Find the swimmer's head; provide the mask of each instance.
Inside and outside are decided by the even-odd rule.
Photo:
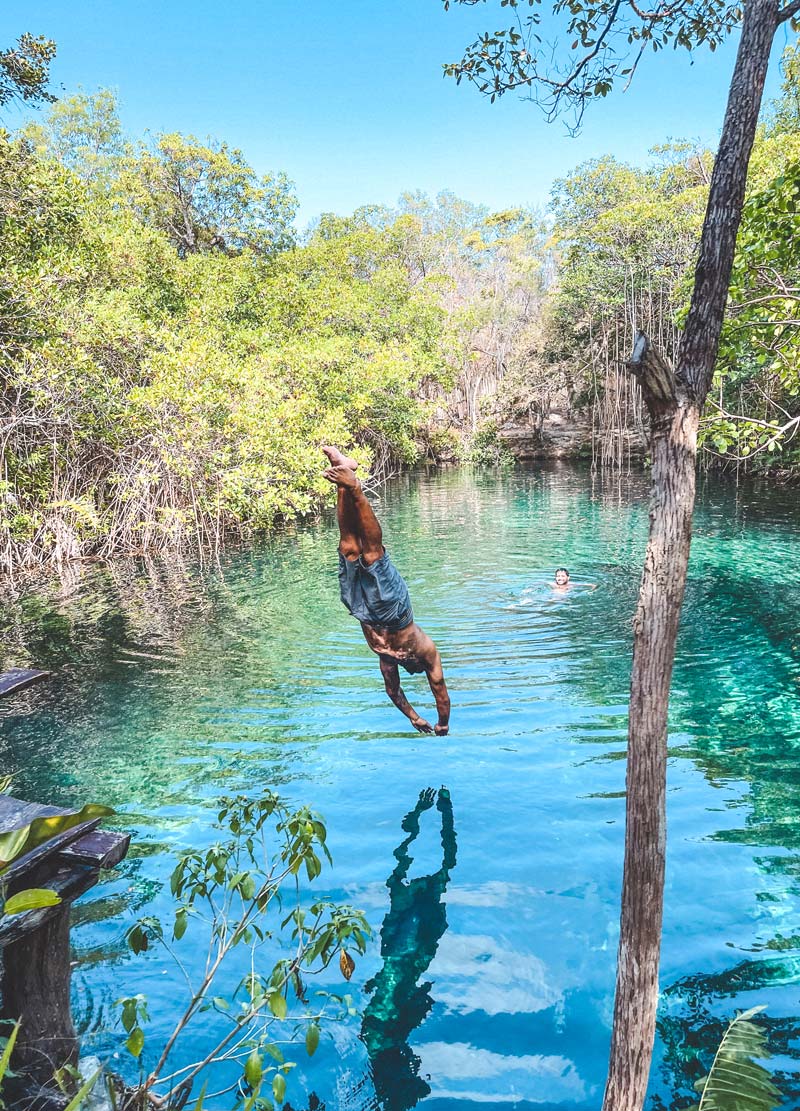
[[[555,583],[559,586],[566,586],[569,582],[570,576],[568,570],[562,567],[557,569],[555,572]]]

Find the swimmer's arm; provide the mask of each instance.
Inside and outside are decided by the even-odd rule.
[[[451,706],[449,695],[443,674],[440,655],[436,650],[433,666],[427,672],[429,685],[437,706],[438,716],[438,723],[435,728],[436,735],[447,735],[449,728],[449,721]]]
[[[433,726],[420,716],[407,700],[400,684],[399,671],[397,664],[393,661],[379,657],[379,665],[383,677],[387,695],[400,711],[410,720],[412,725],[420,732],[427,733],[433,732]]]

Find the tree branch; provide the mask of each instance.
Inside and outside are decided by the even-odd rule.
[[[626,365],[640,385],[651,419],[655,420],[673,409],[677,403],[678,397],[675,375],[672,367],[654,347],[644,333],[640,332],[636,336],[631,357]]]

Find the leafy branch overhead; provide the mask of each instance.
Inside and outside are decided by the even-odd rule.
[[[56,98],[46,89],[49,79],[49,67],[56,54],[56,43],[43,37],[25,33],[19,37],[15,46],[0,51],[0,108],[15,100],[27,102],[52,101]]]
[[[621,87],[627,90],[646,51],[683,48],[689,51],[705,44],[713,51],[741,21],[742,7],[739,0],[668,0],[650,5],[631,0],[556,0],[549,6],[538,0],[501,0],[499,7],[513,18],[506,27],[482,34],[468,45],[461,60],[444,64],[444,73],[459,83],[466,78],[492,100],[512,90],[541,105],[550,119],[563,113],[575,128],[579,127],[588,103]],[[473,6],[485,0],[443,0],[445,10],[456,5]],[[792,2],[780,13],[783,20],[792,18],[800,5]]]

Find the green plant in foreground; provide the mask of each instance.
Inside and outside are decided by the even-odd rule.
[[[4,877],[11,864],[55,836],[88,820],[113,814],[110,808],[89,804],[77,812],[39,818],[24,826],[0,834],[0,918],[60,904],[61,898],[50,888],[33,888],[20,891],[7,898]],[[20,1026],[18,1021],[13,1026],[0,1053],[0,1091],[7,1076],[11,1075],[9,1064]],[[93,1088],[102,1070],[98,1071],[85,1080],[64,1111],[78,1111]],[[0,794],[7,794],[11,787],[12,777],[3,775],[0,779]],[[0,1097],[0,1109],[5,1105]]]
[[[696,1087],[701,1094],[700,1102],[692,1107],[689,1111],[771,1111],[782,1103],[781,1094],[772,1082],[768,1071],[754,1059],[769,1057],[764,1031],[750,1019],[762,1010],[764,1006],[756,1006],[737,1015],[728,1026],[716,1053],[709,1074],[697,1082]]]
[[[338,1015],[355,1014],[351,998],[318,991],[312,1004],[307,991],[307,979],[327,968],[338,954],[341,973],[349,981],[354,965],[350,950],[363,954],[370,929],[361,911],[323,899],[304,905],[298,876],[302,869],[311,883],[321,874],[323,856],[330,860],[324,822],[308,807],[293,810],[270,790],[254,800],[243,795],[222,799],[217,819],[223,838],[207,848],[182,852],[171,878],[171,891],[178,904],[170,933],[155,916],[144,917],[127,932],[128,945],[137,954],[160,944],[176,962],[187,985],[188,1003],[148,1073],[144,1070],[145,1027],[149,1019],[146,997],[138,995],[119,1000],[127,1050],[140,1064],[140,1079],[126,1106],[183,1107],[201,1072],[206,1080],[197,1107],[225,1095],[246,1110],[269,1108],[285,1099],[287,1077],[295,1064],[285,1059],[281,1045],[292,1041],[303,1030],[307,1054],[316,1052],[326,1005],[333,1000]],[[197,1027],[216,1029],[213,1047],[191,1065],[169,1071],[168,1063],[177,1041],[192,1045],[193,1020],[202,1015]],[[233,949],[249,948],[248,971],[229,996],[214,993],[220,971]],[[173,947],[187,938],[206,949],[203,971],[193,978]],[[217,1067],[226,1062],[238,1065],[238,1078],[211,1091]],[[294,1022],[291,1032],[284,1024]]]
[[[19,1031],[19,1021],[13,1025],[13,1026],[0,1055],[0,1093],[1,1093],[6,1076],[10,1074],[10,1069],[9,1065],[11,1056]],[[3,1108],[5,1105],[0,1094],[0,1108]]]

